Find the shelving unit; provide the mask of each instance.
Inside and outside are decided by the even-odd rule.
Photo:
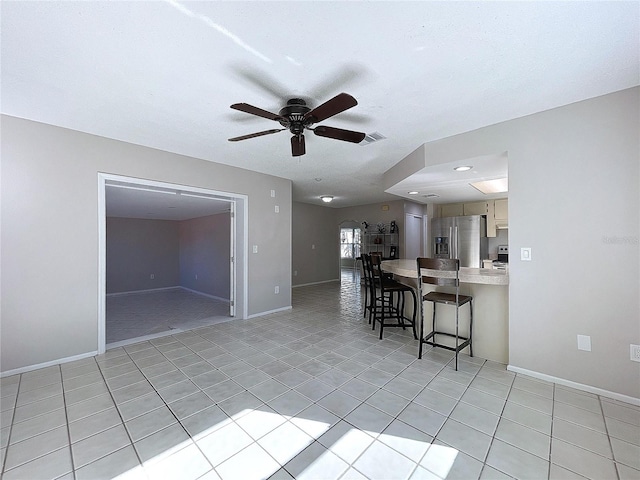
[[[398,245],[399,239],[397,228],[395,233],[388,233],[390,230],[390,224],[385,224],[385,233],[378,233],[376,227],[374,226],[369,227],[369,231],[362,233],[362,252],[364,253],[381,252],[384,259],[400,258]]]

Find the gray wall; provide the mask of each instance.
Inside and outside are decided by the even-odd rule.
[[[480,155],[507,151],[509,159],[509,234],[510,262],[509,313],[509,364],[514,367],[564,379],[640,399],[640,364],[629,360],[630,343],[640,344],[640,246],[640,177],[639,173],[640,89],[636,87],[426,144],[426,158],[442,163],[470,158]],[[578,351],[577,334],[591,336],[592,352]],[[519,261],[521,247],[532,247],[532,261]]]
[[[292,249],[293,269],[292,273],[293,285],[301,285],[339,279],[340,275],[339,268],[340,262],[339,233],[341,224],[356,225],[361,226],[361,221],[367,221],[373,229],[376,223],[381,222],[388,223],[394,219],[398,225],[400,251],[398,256],[403,257],[405,211],[412,211],[423,212],[423,206],[399,199],[398,201],[341,208],[334,208],[297,202],[293,202]],[[383,205],[389,206],[389,210],[383,210]],[[314,244],[316,249],[311,249]]]
[[[259,244],[259,253],[248,255],[248,316],[291,306],[291,184],[289,180],[57,127],[3,115],[1,119],[2,140],[1,147],[1,269],[2,273],[0,363],[4,372],[94,352],[98,349],[98,172],[113,174],[248,195],[248,245]],[[270,198],[271,189],[276,190],[280,213],[274,213],[274,198]],[[277,282],[281,293],[275,296],[273,285]]]
[[[168,287],[174,287],[180,285],[179,264],[179,223],[175,221],[107,217],[106,226],[106,247],[107,273],[106,286],[107,294]],[[149,277],[154,274],[154,280]]]
[[[292,278],[294,286],[333,280],[338,280],[340,276],[339,269],[339,228],[336,219],[336,209],[297,202],[293,202],[292,219]]]
[[[224,213],[182,221],[179,224],[180,261],[179,276],[180,286],[228,300],[230,296],[230,217],[228,213]]]

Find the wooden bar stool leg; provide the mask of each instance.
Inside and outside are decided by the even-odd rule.
[[[411,291],[413,299],[413,308],[412,323],[412,327],[414,338],[415,339],[417,339],[416,326],[416,312],[418,307],[417,304],[417,296],[415,290],[411,289]]]

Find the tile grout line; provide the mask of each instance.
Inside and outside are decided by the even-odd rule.
[[[130,444],[133,449],[140,466],[144,469],[144,465],[137,451],[134,446],[134,443],[128,430],[125,425],[125,422],[118,407],[118,404],[112,394],[112,390],[107,382],[107,379],[105,378],[102,366],[95,356],[97,366],[106,388],[113,403],[117,413],[121,421],[126,434],[130,441]],[[126,446],[120,449],[116,450],[96,459],[89,463],[84,466],[88,466],[105,457],[126,448]],[[133,362],[127,351],[123,349],[128,357]],[[74,472],[75,475],[75,469]]]
[[[497,468],[487,464],[488,457],[495,440],[496,440],[496,434],[502,420],[504,411],[506,408],[507,402],[513,388],[517,374],[513,376],[513,377],[511,382],[509,386],[509,390],[505,399],[504,405],[503,405],[499,415],[498,414],[499,419],[495,429],[491,437],[491,439],[483,465],[481,472],[482,473],[486,467],[492,468],[510,477],[510,475],[505,472],[503,472]],[[514,444],[513,447],[518,448]]]
[[[22,386],[22,374],[20,374],[18,381],[18,386],[14,402],[13,411],[11,417],[11,422],[9,428],[9,434],[7,440],[7,445],[5,449],[4,456],[2,460],[2,467],[0,470],[0,477],[1,479],[6,470],[6,462],[10,447],[11,437],[15,423],[15,417],[17,408],[17,403],[18,399]]]
[[[62,365],[59,365],[61,379],[62,389],[63,405],[66,423],[66,430],[67,430],[69,454],[71,462],[71,473],[75,476],[76,469],[75,468],[75,462],[72,449],[72,442],[70,434],[70,422],[68,416],[66,396],[66,392],[64,386],[64,377],[62,373]]]
[[[597,395],[598,400],[598,404],[600,408],[600,411],[602,415],[604,426],[607,439],[612,455],[612,460],[614,464],[615,469],[617,478],[617,480],[620,480],[620,474],[619,470],[618,463],[615,458],[615,454],[611,440],[611,436],[609,433],[608,426],[606,420],[606,418],[602,404],[602,400],[600,396],[601,395]]]

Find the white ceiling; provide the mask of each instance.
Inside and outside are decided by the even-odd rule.
[[[294,200],[320,204],[319,195],[333,194],[335,207],[397,199],[382,190],[382,175],[422,143],[640,84],[640,2],[205,2],[5,1],[1,4],[1,108],[3,113],[292,179]],[[307,135],[307,155],[292,159],[288,131],[234,143],[227,138],[279,127],[278,123],[229,109],[232,103],[245,102],[276,113],[292,97],[303,97],[314,107],[343,91],[353,95],[360,105],[321,124],[383,135],[387,139],[365,146]],[[437,184],[413,184],[428,181],[421,173],[402,187],[437,191]]]
[[[124,182],[109,181],[106,185],[105,204],[106,216],[111,217],[137,218],[146,219],[179,221],[228,212],[230,211],[230,202],[215,196],[167,188],[152,187]]]

